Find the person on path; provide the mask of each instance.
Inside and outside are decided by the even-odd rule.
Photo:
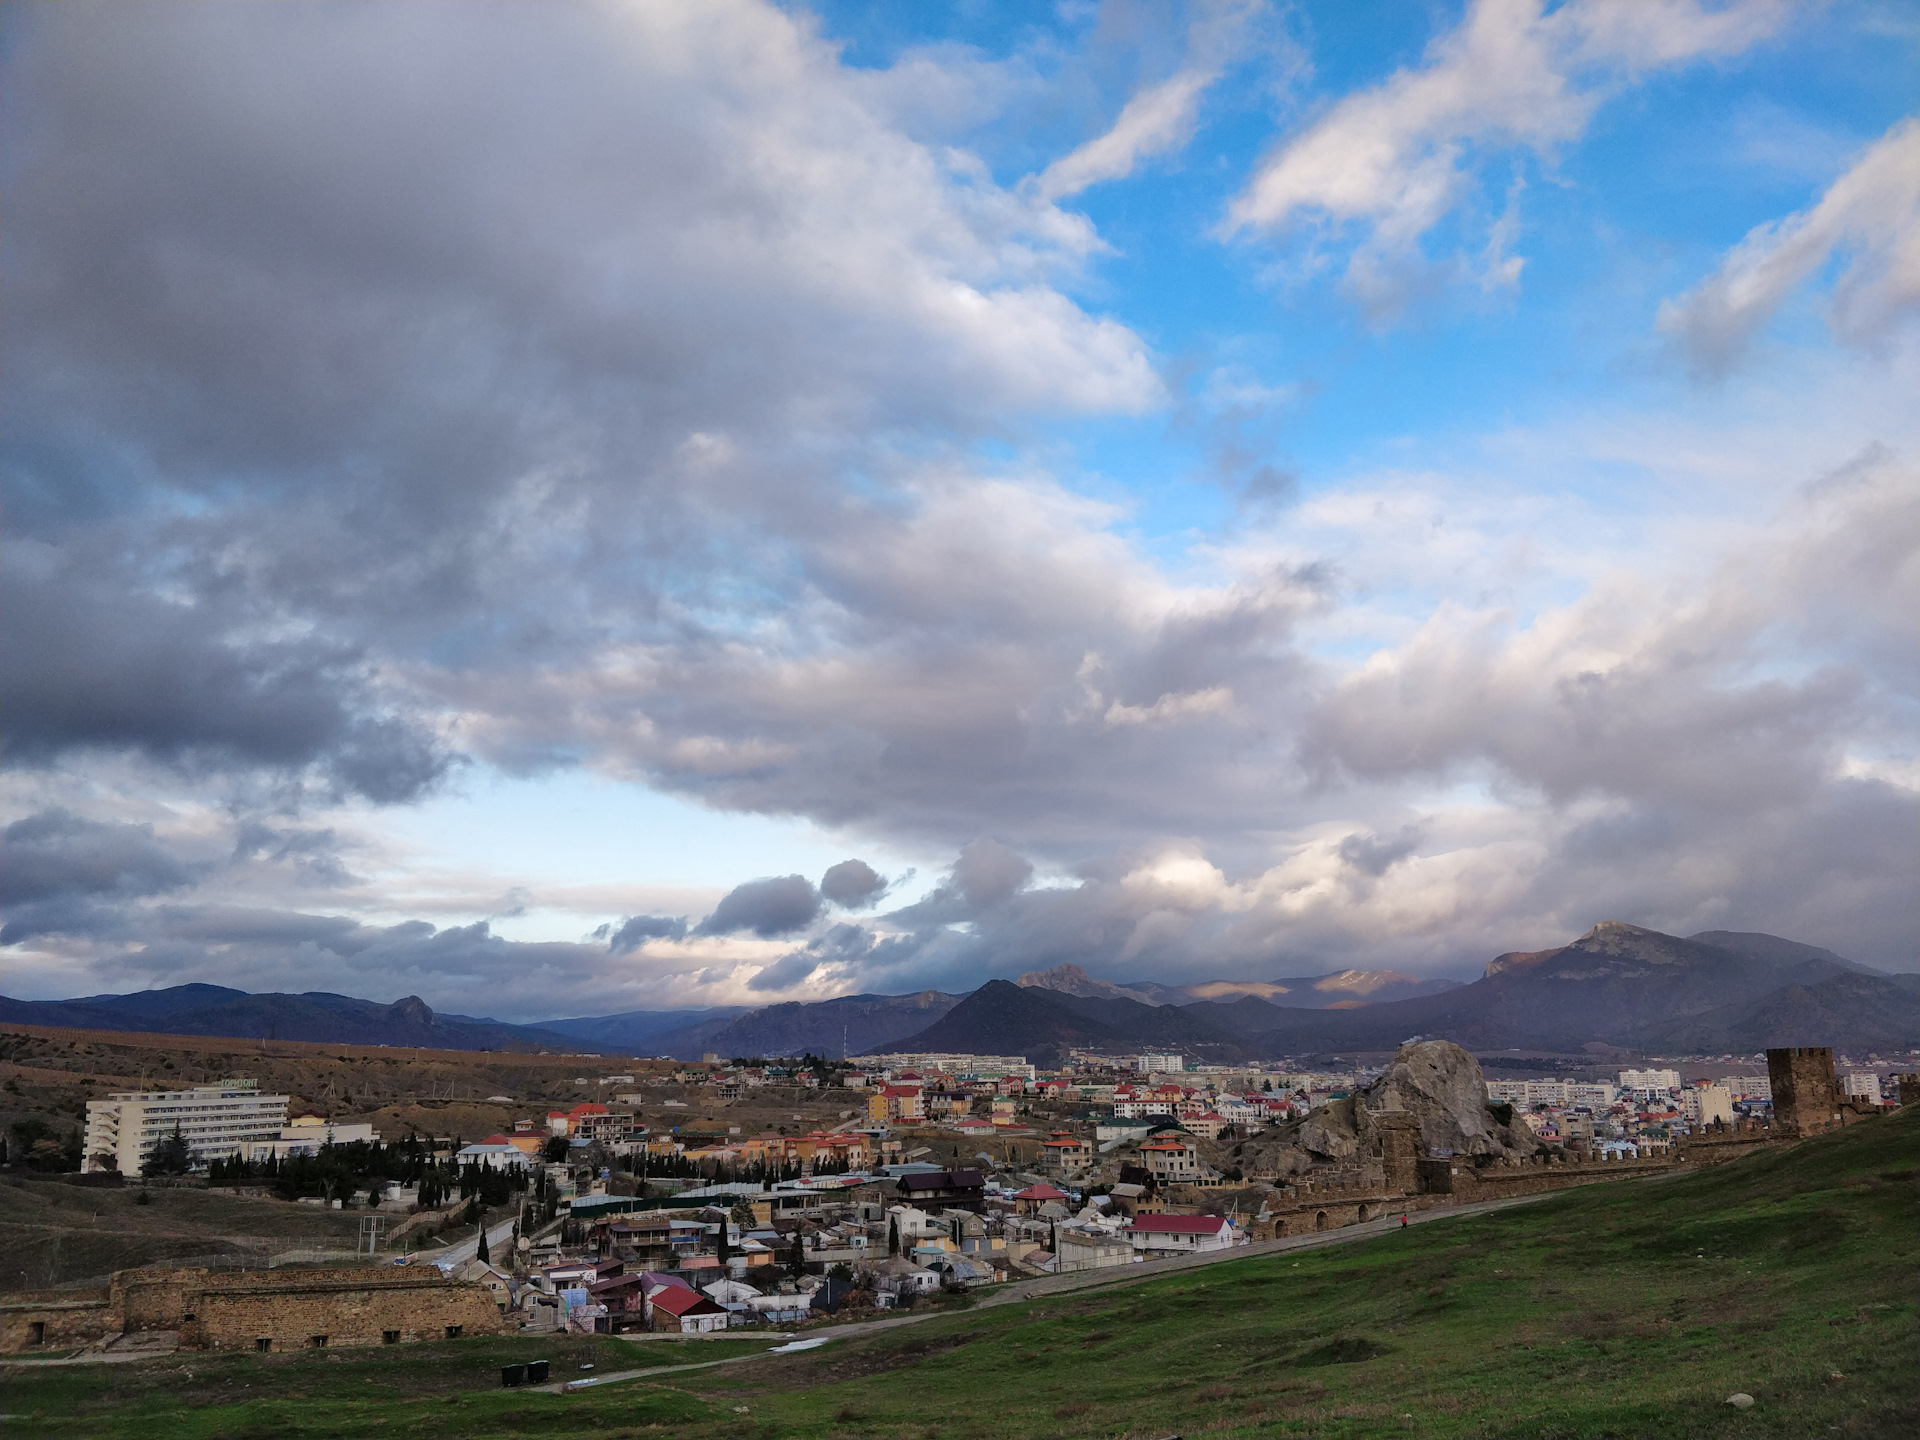
[[[1407,1228],[1409,1222],[1407,1216],[1404,1212],[1400,1218],[1400,1225],[1402,1229]]]

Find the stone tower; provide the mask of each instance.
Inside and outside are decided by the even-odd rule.
[[[1839,1096],[1831,1048],[1824,1047],[1771,1048],[1766,1052],[1772,1097],[1774,1127],[1788,1136],[1809,1136],[1839,1125]]]
[[[1422,1149],[1418,1117],[1405,1112],[1389,1111],[1371,1115],[1371,1122],[1378,1135],[1383,1187],[1390,1193],[1411,1195],[1419,1191],[1418,1162]]]

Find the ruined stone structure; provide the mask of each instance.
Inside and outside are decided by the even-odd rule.
[[[1772,1048],[1766,1052],[1773,1105],[1774,1129],[1784,1137],[1804,1137],[1837,1127],[1841,1123],[1841,1104],[1831,1048],[1825,1047]]]
[[[114,1273],[106,1291],[50,1292],[9,1296],[0,1302],[0,1354],[104,1344],[121,1337],[173,1332],[182,1346],[277,1351],[299,1348],[388,1344],[499,1333],[506,1328],[499,1306],[483,1286],[445,1279],[435,1268],[357,1266],[313,1271],[223,1272],[159,1266]]]
[[[1899,1104],[1903,1107],[1920,1103],[1920,1073],[1905,1073],[1894,1076]]]

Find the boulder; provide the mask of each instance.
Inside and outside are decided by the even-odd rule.
[[[1483,1075],[1473,1055],[1449,1041],[1428,1040],[1404,1044],[1381,1075],[1353,1096],[1328,1102],[1297,1123],[1277,1129],[1267,1143],[1258,1147],[1267,1165],[1282,1176],[1300,1173],[1312,1163],[1343,1162],[1382,1154],[1382,1131],[1417,1125],[1421,1149],[1428,1153],[1500,1158],[1531,1155],[1538,1145],[1531,1133],[1500,1124],[1489,1109]]]
[[[1525,1155],[1535,1150],[1535,1140],[1499,1123],[1489,1109],[1484,1077],[1476,1059],[1468,1052],[1452,1042],[1429,1040],[1402,1045],[1390,1066],[1357,1096],[1356,1132],[1371,1131],[1370,1116],[1398,1110],[1418,1118],[1423,1145],[1428,1152],[1478,1156]]]

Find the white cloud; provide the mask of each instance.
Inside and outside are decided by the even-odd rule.
[[[1099,183],[1128,177],[1141,161],[1182,148],[1193,135],[1204,93],[1225,73],[1248,26],[1267,9],[1264,0],[1221,0],[1203,7],[1189,33],[1187,63],[1173,76],[1142,88],[1128,101],[1110,129],[1052,163],[1031,183],[1034,194],[1049,202],[1071,196]]]
[[[1468,193],[1476,148],[1524,147],[1543,154],[1579,137],[1608,91],[1639,70],[1737,51],[1758,41],[1786,20],[1789,7],[1760,0],[1709,11],[1692,0],[1657,5],[1575,0],[1545,14],[1541,0],[1476,0],[1461,26],[1432,42],[1422,64],[1340,100],[1302,133],[1282,141],[1229,206],[1221,233],[1276,232],[1305,218],[1363,231],[1346,273],[1351,289],[1384,298],[1396,285],[1391,272],[1414,258],[1420,242]],[[1487,259],[1498,281],[1517,273],[1499,235]]]
[[[1791,292],[1841,254],[1847,261],[1834,287],[1831,316],[1835,331],[1853,342],[1877,338],[1904,315],[1920,308],[1920,119],[1908,117],[1869,147],[1811,208],[1754,228],[1725,258],[1715,273],[1686,295],[1662,305],[1658,326],[1678,339],[1699,369],[1719,373],[1730,368]]]

